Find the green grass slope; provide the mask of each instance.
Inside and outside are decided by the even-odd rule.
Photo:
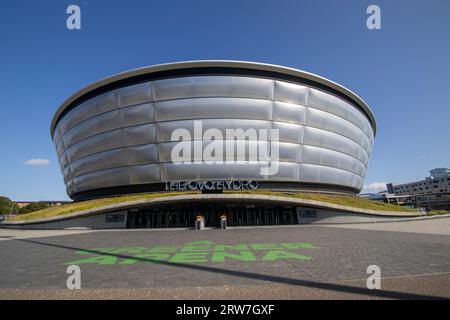
[[[191,194],[195,194],[200,192],[160,192],[144,194],[119,196],[78,202],[63,205],[49,208],[22,215],[19,215],[6,219],[10,221],[25,220],[31,220],[61,216],[68,214],[95,208],[98,208],[114,204],[125,202],[159,198],[162,197]],[[416,210],[369,200],[354,196],[337,195],[313,193],[294,193],[257,190],[252,191],[225,191],[226,194],[251,194],[275,196],[291,197],[300,199],[313,200],[333,204],[357,208],[393,212],[415,212]]]

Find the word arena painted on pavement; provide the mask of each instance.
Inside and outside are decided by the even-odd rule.
[[[170,263],[222,263],[228,261],[250,262],[259,261],[296,260],[311,260],[312,257],[304,255],[302,251],[314,249],[315,247],[310,243],[262,243],[240,244],[219,244],[208,241],[198,241],[180,245],[163,245],[151,247],[129,247],[88,249],[77,251],[76,254],[86,256],[86,257],[64,263],[68,265],[95,264],[100,265],[132,265],[138,263],[159,263],[163,262]]]

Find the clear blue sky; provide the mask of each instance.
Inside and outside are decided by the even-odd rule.
[[[16,200],[45,200],[68,199],[49,131],[50,122],[56,108],[69,96],[86,85],[99,79],[132,68],[172,61],[202,59],[225,59],[258,61],[298,68],[324,76],[346,86],[366,100],[376,114],[378,130],[365,184],[384,181],[404,182],[424,177],[432,167],[450,167],[450,17],[450,0],[397,1],[353,0],[342,1],[296,0],[287,1],[239,0],[216,1],[212,0],[93,1],[79,0],[30,1],[14,0],[0,4],[0,97],[1,119],[0,194]],[[70,32],[66,27],[66,7],[71,4],[80,5],[82,13],[82,30]],[[366,9],[370,3],[381,6],[382,30],[371,31],[366,28]],[[38,158],[51,160],[49,166],[29,166],[24,161]]]

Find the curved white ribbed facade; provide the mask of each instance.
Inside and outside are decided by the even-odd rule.
[[[132,187],[141,186],[139,192],[168,181],[185,180],[256,180],[271,189],[288,184],[290,188],[316,187],[325,186],[334,190],[342,189],[348,192],[358,192],[362,187],[374,139],[375,125],[373,114],[364,102],[350,91],[326,79],[296,70],[275,66],[241,62],[208,61],[173,64],[139,69],[103,80],[88,87],[70,98],[58,111],[52,123],[52,133],[69,195],[75,198],[91,197],[99,189],[104,194],[133,192]],[[212,142],[194,131],[194,121],[201,121],[203,131],[215,129],[221,132],[226,141],[226,129],[267,129],[279,129],[279,150],[276,159],[269,153],[267,161],[254,161],[243,158],[231,163],[177,163],[170,155],[178,141],[171,136],[175,129],[185,129],[190,132],[192,141],[199,141],[205,147]],[[275,175],[261,175],[261,167],[271,165],[275,160],[279,169]],[[248,150],[253,146],[265,143],[251,138],[235,142]]]

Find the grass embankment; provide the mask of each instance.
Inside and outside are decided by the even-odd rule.
[[[355,196],[338,195],[330,194],[308,193],[299,193],[275,192],[269,191],[260,190],[256,191],[241,191],[231,192],[225,191],[225,193],[237,193],[260,194],[276,196],[292,197],[294,198],[317,201],[356,208],[366,209],[382,211],[399,212],[416,212],[416,209],[407,208],[395,205],[386,204],[386,203],[378,201],[374,201]]]
[[[15,216],[7,219],[11,221],[20,220],[32,220],[60,216],[76,212],[124,202],[134,201],[187,194],[194,194],[199,192],[161,192],[155,193],[119,196],[85,201],[72,203],[37,211],[31,213]],[[289,197],[301,199],[312,200],[339,205],[372,210],[398,212],[414,212],[417,210],[393,205],[386,204],[382,202],[369,200],[354,196],[311,193],[293,193],[257,190],[252,191],[225,191],[225,193],[252,194],[278,196]],[[444,214],[442,213],[433,213],[436,214]],[[444,213],[450,213],[446,211]]]
[[[9,221],[22,220],[29,220],[47,218],[60,216],[80,211],[107,206],[110,205],[125,202],[134,201],[157,198],[160,197],[172,196],[184,194],[192,194],[196,192],[165,192],[163,193],[154,193],[133,195],[129,195],[113,197],[70,203],[41,210],[26,214],[18,215],[10,218],[6,217]]]

